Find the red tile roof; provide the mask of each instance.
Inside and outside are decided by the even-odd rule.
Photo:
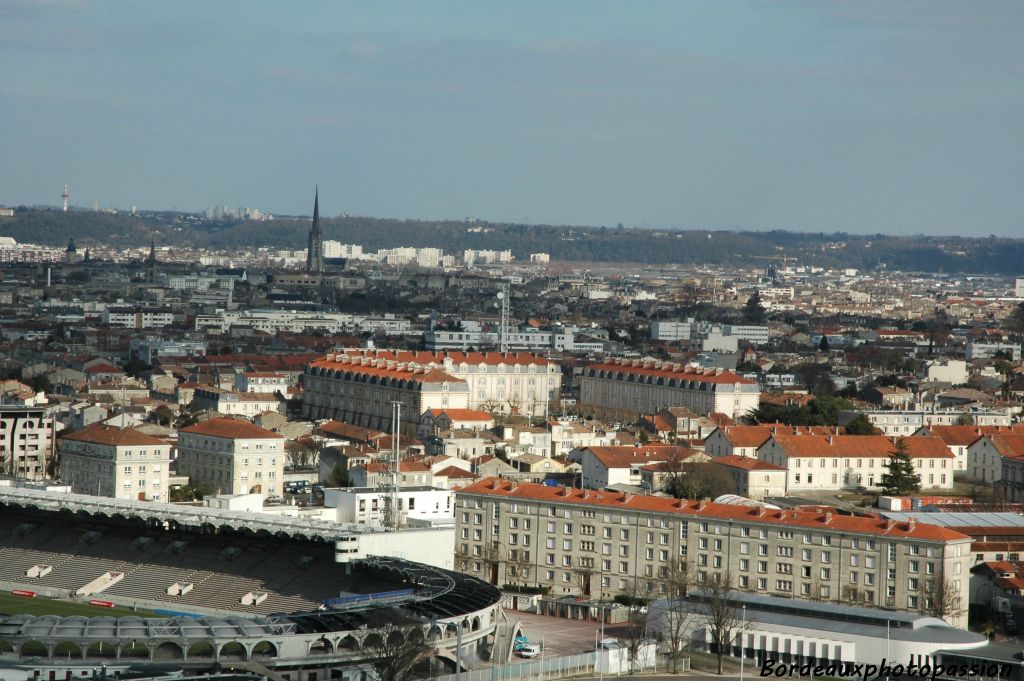
[[[409,381],[416,383],[467,383],[463,380],[438,369],[427,367],[416,367],[408,365],[398,364],[379,366],[371,364],[363,365],[358,362],[340,361],[325,358],[321,358],[309,363],[307,367],[349,372],[354,374]]]
[[[684,459],[698,452],[687,447],[660,444],[656,443],[641,447],[625,446],[600,446],[584,447],[582,451],[589,451],[607,468],[627,468],[634,465],[668,461],[673,458]]]
[[[895,438],[879,435],[833,435],[835,436],[777,434],[772,437],[789,457],[877,457],[888,458],[895,450]],[[931,436],[912,436],[903,438],[907,446],[908,455],[913,459],[924,458],[955,458],[952,453],[941,439]]]
[[[373,441],[388,436],[385,432],[334,420],[322,424],[318,427],[318,431],[324,434],[342,438],[365,442]]]
[[[476,352],[440,351],[436,352],[420,351],[353,349],[338,350],[335,355],[356,358],[368,358],[423,365],[441,365],[448,358],[455,364],[465,364],[478,365],[483,364],[496,365],[500,364],[511,365],[549,365],[548,360],[540,356],[525,352],[511,352],[503,354],[498,352]]]
[[[838,533],[842,532],[897,537],[940,542],[968,540],[968,536],[948,528],[911,521],[901,522],[885,520],[877,516],[851,516],[814,512],[781,510],[632,494],[549,486],[531,483],[518,483],[492,477],[477,482],[461,490],[459,494],[474,494],[549,503],[558,503],[676,514],[686,517],[710,518],[829,530]]]
[[[621,372],[625,374],[648,376],[656,378],[676,379],[682,381],[693,381],[698,383],[717,384],[737,384],[756,385],[755,381],[745,378],[731,371],[705,370],[683,367],[677,364],[657,363],[633,364],[627,360],[618,360],[587,365],[587,369],[594,371]]]
[[[262,428],[242,419],[224,418],[213,418],[201,422],[195,425],[184,428],[179,432],[231,439],[285,439],[282,435]]]
[[[165,441],[129,428],[120,428],[99,423],[95,423],[79,431],[63,436],[61,440],[70,440],[112,446],[147,446],[166,445]]]
[[[786,472],[786,468],[750,457],[735,455],[711,458],[708,462],[733,468],[750,471],[752,470],[761,471],[779,471]]]
[[[475,479],[477,476],[470,472],[456,466],[450,466],[436,472],[434,476],[440,476],[447,477],[450,479]]]
[[[983,436],[995,433],[1001,430],[1005,431],[1009,428],[993,426],[955,425],[934,425],[923,428],[927,433],[940,438],[949,446],[968,446],[972,444]]]
[[[1003,457],[1016,459],[1024,457],[1024,432],[1012,433],[1003,432],[987,436],[995,448]]]

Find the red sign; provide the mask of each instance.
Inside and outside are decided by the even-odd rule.
[[[15,589],[10,592],[14,595],[28,597],[33,597],[31,598],[37,597],[37,593],[33,591],[24,590],[20,589]]]
[[[89,604],[95,606],[113,608],[115,604],[113,602],[102,600],[94,600],[89,600]]]

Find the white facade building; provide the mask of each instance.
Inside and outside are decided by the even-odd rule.
[[[383,525],[390,492],[385,492],[378,488],[366,487],[354,488],[329,488],[325,490],[324,504],[326,508],[336,509],[336,522],[374,525]],[[405,486],[400,488],[397,494],[401,525],[411,520],[438,522],[454,522],[454,494],[450,490],[433,488],[428,486]]]

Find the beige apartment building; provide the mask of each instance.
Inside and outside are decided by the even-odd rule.
[[[362,426],[391,430],[392,401],[402,402],[403,432],[414,437],[419,429],[421,415],[428,410],[447,410],[470,409],[502,413],[517,413],[540,417],[546,416],[549,402],[558,395],[561,375],[558,365],[532,353],[424,352],[348,349],[332,353],[307,365],[304,377],[304,412],[308,418],[332,418]]]
[[[61,476],[71,486],[74,493],[125,499],[136,499],[146,501],[168,501],[168,480],[171,457],[171,445],[165,441],[129,428],[120,428],[97,423],[60,438],[58,446]]]
[[[757,383],[729,371],[696,369],[659,361],[618,359],[590,365],[584,368],[580,377],[581,394],[580,401],[582,405],[606,412],[616,412],[632,414],[650,414],[667,407],[684,407],[699,415],[721,413],[735,420],[758,408],[761,392]]]
[[[870,517],[843,516],[828,512],[783,510],[559,487],[489,478],[456,492],[456,563],[461,569],[498,585],[513,583],[549,587],[552,593],[607,597],[630,590],[635,579],[646,593],[659,594],[675,558],[692,563],[698,580],[728,574],[737,588],[788,597],[825,600],[919,612],[934,606],[931,594],[940,582],[962,597],[962,613],[946,619],[955,626],[966,626],[971,537],[944,527]]]
[[[192,485],[209,485],[223,494],[260,493],[266,495],[280,494],[283,489],[283,477],[285,453],[283,436],[240,419],[226,418],[214,418],[180,430],[178,444],[178,474],[189,476]]]

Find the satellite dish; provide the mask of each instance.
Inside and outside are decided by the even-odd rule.
[[[496,297],[500,300],[504,299],[504,292],[498,292]]]

